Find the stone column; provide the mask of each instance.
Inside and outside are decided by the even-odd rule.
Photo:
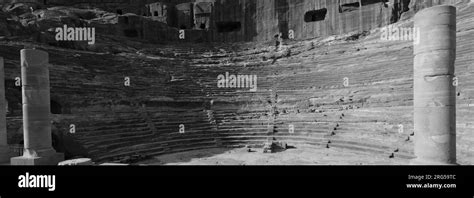
[[[456,89],[453,83],[455,69],[454,66],[456,55],[456,7],[444,5],[424,9],[415,15],[415,30],[420,32],[419,41],[414,43],[414,119],[415,141],[415,152],[416,158],[410,163],[420,165],[456,165]]]
[[[8,163],[11,157],[13,157],[13,153],[10,150],[7,143],[7,138],[6,117],[6,104],[4,80],[4,61],[2,57],[0,57],[0,164],[4,163]]]
[[[11,165],[56,165],[65,158],[62,153],[56,153],[52,146],[50,114],[50,89],[48,63],[48,53],[39,50],[29,49],[23,49],[21,52],[21,68],[22,90],[23,118],[24,152],[23,156],[12,158]]]

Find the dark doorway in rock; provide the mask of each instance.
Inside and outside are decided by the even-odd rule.
[[[198,27],[203,30],[206,29],[206,24],[204,23],[200,23],[202,24]]]
[[[216,23],[217,31],[221,33],[224,32],[229,32],[240,31],[241,27],[241,22],[218,22]]]
[[[370,4],[385,3],[389,1],[387,0],[361,0],[362,7],[363,6],[370,5]]]
[[[362,6],[371,5],[371,4],[384,3],[384,4],[388,1],[386,0],[361,0],[360,2],[356,2],[350,3],[340,4],[340,1],[339,4],[339,13],[349,12],[357,10]]]
[[[158,11],[154,11],[153,17],[154,16],[158,16]]]
[[[349,12],[354,11],[359,9],[360,5],[360,3],[359,2],[355,2],[353,3],[349,3],[343,4],[339,6],[339,13]]]
[[[19,143],[15,144],[10,144],[10,147],[15,156],[22,156],[24,151],[24,142],[22,139]]]
[[[53,100],[51,100],[50,105],[50,110],[51,114],[62,114],[62,106],[57,102]]]
[[[123,13],[124,12],[120,9],[117,9],[116,12],[118,15],[122,15]]]
[[[8,102],[8,116],[21,116],[22,114],[22,90],[21,86],[16,86],[19,85],[17,81],[12,79],[5,79],[5,97]]]
[[[124,35],[127,37],[138,37],[138,31],[135,29],[125,29],[124,31]]]
[[[281,38],[286,39],[288,39],[289,25],[289,21],[288,23],[290,10],[290,5],[288,0],[276,0],[274,6],[275,4],[275,9],[277,13],[277,14],[279,33],[282,33]]]
[[[325,18],[327,14],[327,9],[325,8],[317,10],[313,10],[306,12],[304,18],[305,22],[314,22],[321,21],[325,20]]]
[[[59,150],[60,152],[60,141],[57,135],[53,133],[51,134],[52,140],[52,146],[54,150],[58,152]]]

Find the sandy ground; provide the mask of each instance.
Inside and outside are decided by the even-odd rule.
[[[370,153],[356,152],[348,149],[332,148],[328,149],[324,148],[307,146],[297,146],[299,147],[276,153],[263,153],[261,149],[251,149],[255,152],[248,152],[246,148],[228,149],[222,148],[201,150],[158,156],[146,161],[139,163],[145,165],[399,165],[408,164],[408,160],[397,158],[390,159],[388,153],[386,156]]]

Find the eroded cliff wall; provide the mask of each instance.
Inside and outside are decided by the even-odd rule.
[[[286,141],[292,144],[311,144],[324,149],[330,140],[332,147],[346,148],[387,157],[396,150],[395,160],[412,158],[413,150],[412,121],[413,95],[412,78],[413,54],[411,42],[381,42],[379,35],[373,34],[363,40],[347,42],[343,39],[330,42],[322,38],[314,40],[294,42],[276,54],[274,48],[259,43],[215,44],[138,45],[108,53],[96,53],[45,46],[37,47],[50,53],[51,93],[54,110],[53,121],[55,137],[61,140],[64,149],[72,156],[83,155],[100,161],[137,154],[152,155],[226,145],[230,146],[262,143],[269,138]],[[472,52],[473,7],[458,12],[458,51],[456,65],[456,74],[460,79],[457,98],[458,144],[458,155],[460,164],[474,164],[473,147],[473,104],[474,94],[471,88],[474,84],[471,72],[473,59]],[[269,0],[266,5],[253,1],[232,1],[234,15],[219,13],[219,21],[234,21],[245,18],[247,25],[241,27],[245,33],[233,32],[220,32],[221,39],[227,41],[239,41],[244,35],[246,40],[273,39],[274,33],[285,29],[287,25],[283,23],[288,17],[291,6],[282,1],[272,5]],[[21,43],[2,41],[0,53],[5,59],[7,98],[9,104],[8,131],[11,144],[20,143],[21,125],[21,92],[15,85],[16,77],[20,76],[18,51],[25,46]],[[249,74],[258,76],[258,89],[255,93],[245,89],[217,88],[217,76],[227,73],[234,74]],[[349,0],[340,14],[360,16],[357,10]],[[340,27],[339,31],[357,29],[361,25],[353,26],[349,23]],[[255,14],[238,14],[239,5],[246,5],[246,12]],[[131,78],[131,87],[124,86],[124,77]],[[116,40],[112,45],[119,46],[129,40]],[[259,16],[274,23],[265,23],[254,19]],[[350,80],[349,86],[343,86],[343,80],[346,76]],[[70,124],[76,124],[75,134],[70,133]],[[185,128],[185,135],[178,133],[182,124]],[[270,14],[260,14],[270,6]],[[290,134],[288,129],[292,124],[295,132]],[[357,23],[361,17],[349,18]],[[316,22],[314,28],[319,27],[324,22]],[[372,13],[375,19],[383,15]],[[310,16],[310,20],[317,20],[321,18]],[[288,28],[295,27],[289,21]]]
[[[220,0],[181,0],[177,1],[163,0],[158,2],[168,3],[172,8],[167,15],[170,28],[183,29],[190,31],[185,41],[204,41],[227,42],[250,41],[269,41],[275,39],[275,35],[282,33],[283,38],[290,38],[298,40],[342,34],[352,32],[361,32],[384,26],[408,18],[421,9],[435,5],[444,4],[455,4],[464,3],[469,0],[458,1],[454,0],[317,0],[240,0],[236,1]],[[62,5],[86,8],[100,8],[110,12],[120,14],[133,13],[140,16],[146,16],[151,15],[145,5],[156,2],[152,0],[141,0],[137,1],[123,0],[99,0],[77,1],[49,0],[47,1],[35,1],[45,7]],[[178,36],[177,30],[167,30],[168,28],[157,25],[150,26],[148,20],[142,19],[136,29],[137,32],[144,32],[140,35],[152,35],[140,37],[152,41],[175,41]],[[184,3],[207,2],[211,3],[209,15],[199,16],[193,14],[193,5]],[[205,28],[199,28],[199,20],[210,20]],[[189,13],[184,16],[180,8],[189,7]],[[174,32],[173,34],[162,38],[162,32]],[[15,1],[17,2],[31,2],[33,1]],[[158,30],[151,26],[159,26]]]
[[[212,19],[215,22],[213,27],[212,37],[214,41],[266,41],[274,39],[276,34],[282,33],[284,38],[288,38],[291,31],[295,39],[303,40],[311,38],[342,34],[352,32],[357,32],[368,31],[378,27],[382,27],[400,20],[403,13],[412,12],[412,14],[423,8],[443,4],[455,4],[461,2],[450,0],[429,0],[425,1],[407,0],[341,0],[337,1],[333,0],[262,0],[258,1],[250,0],[229,1],[221,0],[217,0],[214,4]],[[241,27],[228,32],[220,32],[215,25],[218,22],[239,22]]]

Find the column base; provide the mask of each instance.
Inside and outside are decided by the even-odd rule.
[[[62,153],[51,153],[51,154],[39,157],[22,156],[11,158],[10,163],[11,165],[16,166],[25,166],[44,165],[58,165],[59,162],[64,161],[64,154]]]
[[[425,165],[430,165],[437,166],[435,165],[446,166],[455,166],[460,164],[455,163],[451,163],[436,161],[420,159],[418,158],[414,158],[416,159],[411,160],[409,164],[410,165],[420,166]]]
[[[14,157],[16,155],[12,152],[11,152],[10,148],[7,146],[0,146],[0,165],[3,164],[8,164],[10,162],[10,158]]]

